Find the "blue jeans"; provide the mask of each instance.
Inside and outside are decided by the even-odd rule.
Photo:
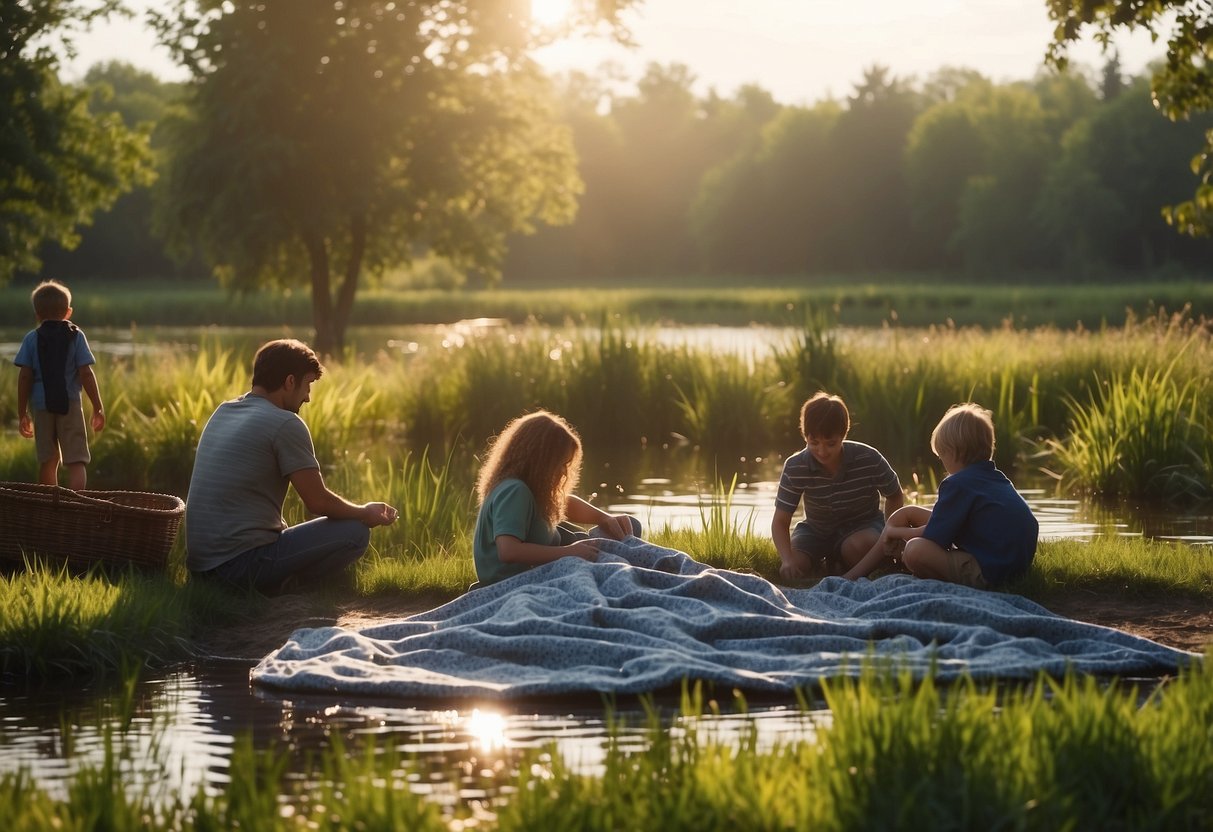
[[[340,571],[360,558],[369,546],[370,529],[359,521],[318,518],[285,529],[274,542],[247,551],[203,574],[239,586],[250,587],[262,592],[279,592],[288,577],[309,582]]]

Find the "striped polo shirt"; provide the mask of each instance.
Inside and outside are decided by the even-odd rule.
[[[803,499],[806,523],[814,529],[824,531],[859,524],[881,515],[880,496],[891,497],[901,492],[900,480],[882,454],[871,446],[846,439],[842,444],[841,461],[838,473],[832,477],[806,448],[786,459],[781,476],[775,503],[776,509],[792,514]]]

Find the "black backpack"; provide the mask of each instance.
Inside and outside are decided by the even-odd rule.
[[[75,325],[65,320],[49,320],[42,322],[37,331],[37,347],[45,398],[46,409],[51,413],[64,414],[68,413],[67,370],[67,358],[70,346],[74,343],[79,331]]]

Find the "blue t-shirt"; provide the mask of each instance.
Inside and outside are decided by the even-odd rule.
[[[28,367],[33,370],[33,383],[29,405],[34,410],[47,410],[45,388],[43,384],[43,373],[38,355],[38,332],[35,328],[26,334],[14,359],[14,365]],[[68,342],[65,371],[68,399],[77,402],[81,396],[82,386],[77,368],[96,363],[88,344],[83,330],[76,328],[76,337]]]
[[[971,464],[944,479],[923,536],[945,549],[958,548],[970,553],[979,563],[984,578],[990,585],[997,585],[1025,573],[1034,559],[1040,524],[1007,477],[989,460]]]
[[[807,447],[785,460],[775,501],[776,509],[792,514],[803,500],[806,523],[815,530],[825,533],[858,527],[870,521],[883,521],[879,496],[890,497],[901,493],[901,485],[896,474],[881,453],[869,445],[849,440],[843,440],[839,472],[832,476],[813,456]]]
[[[490,584],[523,572],[531,567],[523,564],[503,563],[500,559],[496,543],[497,535],[509,535],[524,542],[555,546],[560,544],[560,535],[540,513],[532,492],[524,482],[518,479],[510,478],[502,481],[495,486],[480,507],[473,538],[474,565],[480,584]]]

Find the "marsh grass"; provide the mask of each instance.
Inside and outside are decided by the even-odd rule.
[[[1028,686],[980,686],[967,680],[946,689],[928,679],[919,683],[895,672],[866,669],[860,678],[831,681],[822,685],[831,716],[810,739],[783,741],[761,750],[753,726],[736,742],[721,742],[692,720],[679,725],[679,730],[654,734],[646,751],[609,745],[601,777],[572,772],[554,752],[520,765],[520,781],[499,811],[499,828],[652,829],[787,829],[1004,828],[1193,829],[1213,806],[1206,784],[1213,773],[1213,759],[1206,753],[1213,694],[1208,668],[1196,665],[1141,706],[1136,691],[1090,678],[1042,679]],[[1193,725],[1207,726],[1182,736]]]
[[[443,783],[425,783],[412,762],[372,734],[346,742],[337,735],[293,764],[288,748],[256,749],[248,737],[237,739],[225,784],[184,795],[159,796],[128,783],[118,743],[109,738],[104,762],[75,772],[62,796],[53,796],[24,772],[0,774],[0,813],[9,829],[268,829],[484,829],[663,830],[956,828],[960,829],[1203,829],[1213,809],[1213,755],[1208,754],[1213,718],[1212,654],[1146,695],[1134,685],[1073,675],[1024,683],[977,683],[967,679],[945,686],[928,678],[916,681],[887,663],[866,662],[855,677],[825,681],[820,688],[830,714],[804,733],[762,743],[753,721],[723,734],[707,719],[702,690],[683,695],[683,710],[671,723],[651,717],[641,739],[608,714],[610,729],[600,764],[589,772],[565,760],[555,744],[523,751],[516,758],[479,757],[451,771]],[[459,796],[459,782],[480,797]],[[734,707],[745,711],[745,700],[735,694]]]
[[[34,561],[23,570],[0,576],[0,671],[9,678],[37,679],[81,675],[106,675],[145,665],[164,665],[188,653],[188,641],[202,623],[237,616],[235,601],[213,587],[195,583],[183,587],[165,576],[124,570],[110,575],[95,570],[80,576],[61,568]]]
[[[534,320],[556,323],[599,320],[603,309],[630,320],[745,325],[752,322],[783,324],[813,314],[828,314],[851,326],[878,326],[892,318],[907,326],[945,325],[997,327],[1005,320],[1019,326],[1120,325],[1128,314],[1151,315],[1159,306],[1176,311],[1189,304],[1196,314],[1213,314],[1213,290],[1207,280],[1094,283],[1075,283],[1067,274],[1050,281],[1025,279],[1021,282],[956,280],[945,275],[908,273],[858,278],[854,276],[653,275],[614,281],[611,287],[504,287],[467,291],[363,289],[355,300],[353,325],[440,323],[479,317],[503,318],[516,323]],[[263,328],[306,327],[311,323],[311,305],[307,292],[255,292],[235,297],[215,285],[105,283],[73,285],[74,318],[85,328],[101,326],[255,326]],[[0,287],[0,327],[33,327],[28,285]]]
[[[845,338],[811,323],[801,339],[742,371],[741,360],[649,342],[643,328],[502,331],[420,362],[385,356],[331,365],[303,416],[311,422],[326,482],[353,501],[386,500],[402,510],[399,522],[372,532],[372,553],[356,569],[358,591],[368,594],[399,592],[453,597],[472,581],[470,536],[475,514],[473,480],[485,439],[522,411],[543,405],[569,416],[596,453],[615,442],[607,457],[638,455],[646,443],[679,439],[710,450],[727,478],[730,442],[755,456],[773,447],[797,450],[798,393],[780,377],[789,367],[825,367],[857,415],[853,436],[881,448],[909,482],[935,491],[939,471],[928,449],[929,430],[948,405],[971,398],[994,408],[1001,452],[1036,443],[1052,455],[1030,463],[1060,466],[1064,482],[1083,483],[1082,447],[1116,447],[1127,493],[1196,493],[1193,481],[1209,482],[1211,456],[1208,368],[1213,356],[1208,330],[1181,316],[1157,316],[1099,332],[1001,329],[984,333],[948,327],[914,332],[888,329]],[[161,580],[134,576],[115,584],[39,571],[4,579],[5,610],[0,646],[9,672],[50,675],[156,660],[208,616],[220,615],[185,576],[182,538]],[[247,389],[246,358],[216,339],[205,338],[196,352],[170,352],[109,362],[98,368],[111,403],[109,427],[94,439],[90,487],[185,494],[196,439],[216,403]],[[1054,588],[1125,586],[1194,593],[1211,592],[1207,553],[1184,546],[1099,539],[1088,544],[1046,543],[1022,590],[1031,596]],[[702,512],[702,530],[651,530],[651,538],[717,566],[777,576],[777,558],[766,531],[732,526],[728,513],[731,491],[719,483],[715,501]],[[32,479],[33,445],[11,432],[0,438],[0,479]],[[307,517],[292,491],[284,510],[291,524]],[[1187,485],[1178,492],[1164,487],[1173,480]],[[1115,392],[1097,379],[1118,380]]]
[[[675,529],[668,526],[655,530],[646,538],[659,545],[685,552],[701,562],[719,568],[777,576],[780,562],[767,530],[754,530],[752,516],[744,521],[736,517],[732,509],[737,480],[735,475],[727,485],[717,478],[710,501],[700,502],[699,511],[701,526],[695,529]]]
[[[1194,547],[1184,543],[1147,540],[1135,537],[1110,537],[1091,541],[1071,540],[1053,540],[1040,543],[1031,572],[1009,587],[1010,591],[1040,600],[1057,591],[1113,591],[1118,594],[1165,595],[1175,597],[1177,602],[1183,597],[1206,598],[1213,592],[1213,557],[1206,547]]]
[[[826,328],[821,317],[808,317],[802,333],[764,355],[741,356],[661,343],[641,325],[498,328],[468,336],[464,343],[417,356],[380,354],[331,363],[304,412],[325,467],[365,458],[379,465],[425,447],[474,468],[472,458],[512,417],[544,406],[573,422],[591,452],[619,459],[648,448],[684,443],[698,449],[706,461],[794,452],[801,444],[798,427],[799,406],[821,383],[845,398],[853,415],[852,438],[880,448],[905,480],[938,478],[939,467],[929,448],[929,431],[952,403],[973,400],[993,410],[998,434],[996,461],[1006,471],[1042,465],[1058,475],[1064,488],[1195,499],[1208,494],[1213,413],[1206,404],[1213,347],[1208,328],[1186,316],[1161,314],[1104,330],[974,330],[947,326],[916,330],[894,327],[858,332]],[[185,492],[196,439],[217,402],[247,390],[247,357],[207,335],[196,352],[172,351],[105,362],[97,369],[111,405],[107,430],[94,438],[90,481],[97,487]],[[32,444],[7,432],[0,440],[0,477],[30,478]],[[14,422],[13,397],[0,395],[0,420]]]
[[[1071,412],[1070,431],[1064,439],[1051,442],[1063,483],[1109,496],[1160,496],[1172,500],[1200,500],[1213,494],[1204,452],[1213,426],[1213,411],[1207,406],[1209,387],[1207,377],[1177,379],[1173,371],[1179,356],[1168,366],[1151,369],[1133,368],[1097,385],[1091,400],[1066,399]]]

